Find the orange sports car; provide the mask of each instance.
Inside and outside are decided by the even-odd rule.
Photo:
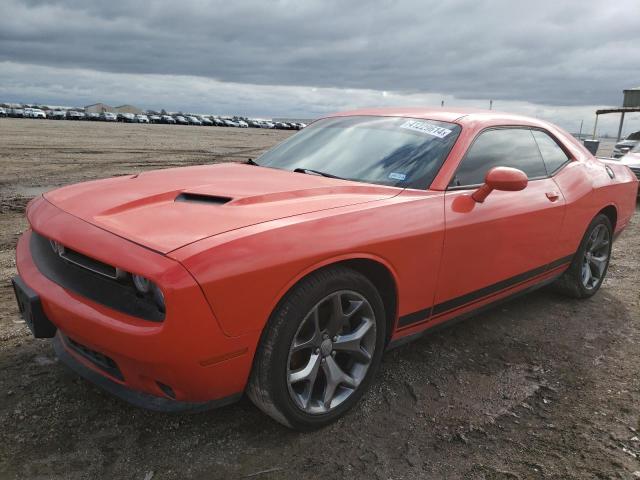
[[[156,410],[202,409],[234,402],[245,392],[259,408],[282,424],[300,430],[324,426],[352,408],[372,381],[385,350],[413,339],[434,326],[457,319],[512,296],[554,282],[559,289],[576,298],[588,298],[598,290],[606,274],[613,241],[625,228],[634,213],[639,181],[626,165],[596,159],[573,137],[550,123],[496,112],[415,108],[352,111],[320,119],[248,164],[231,163],[162,170],[68,186],[44,194],[27,205],[28,228],[17,245],[18,276],[12,279],[20,310],[36,338],[52,337],[58,357],[81,375],[131,403]]]

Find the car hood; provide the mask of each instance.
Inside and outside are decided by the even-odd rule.
[[[397,195],[401,190],[397,188],[373,185],[236,163],[221,164],[151,171],[131,176],[125,176],[70,185],[44,194],[45,199],[66,212],[94,225],[156,251],[166,253],[193,242],[215,235],[248,226],[296,215],[384,199]]]

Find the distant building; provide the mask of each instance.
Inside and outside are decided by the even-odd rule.
[[[115,111],[114,107],[101,103],[98,103],[90,105],[84,107],[84,111],[87,113],[94,113],[113,112]]]
[[[629,89],[625,89],[623,92],[624,97],[623,98],[623,107],[628,107],[635,108],[640,107],[640,87]]]
[[[115,111],[119,113],[144,114],[142,110],[132,105],[125,104],[120,106],[115,107]]]

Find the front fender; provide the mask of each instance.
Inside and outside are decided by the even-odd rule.
[[[442,194],[432,195],[423,193],[412,198],[397,198],[375,206],[371,204],[336,209],[329,215],[325,212],[318,212],[287,218],[245,228],[206,239],[170,253],[171,257],[181,262],[199,283],[224,331],[230,337],[262,330],[279,301],[296,282],[313,271],[336,262],[354,259],[369,259],[384,265],[394,278],[399,293],[398,312],[419,310],[434,295],[444,232]]]

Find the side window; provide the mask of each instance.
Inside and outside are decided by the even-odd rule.
[[[483,183],[486,172],[495,166],[503,166],[517,168],[525,172],[529,179],[547,176],[546,169],[538,148],[530,130],[525,128],[500,128],[482,132],[470,147],[462,161],[452,181],[451,186],[461,186],[474,185]]]
[[[559,145],[545,132],[537,130],[532,130],[532,133],[536,141],[542,155],[548,173],[551,174],[557,170],[568,161],[571,160],[569,158]]]

